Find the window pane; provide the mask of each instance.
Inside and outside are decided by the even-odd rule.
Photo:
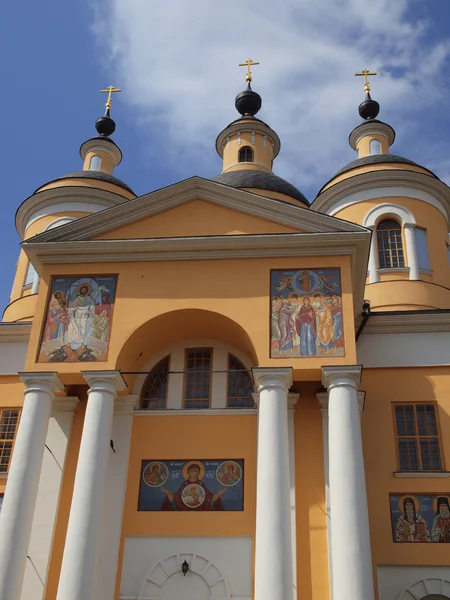
[[[381,154],[381,145],[380,141],[376,139],[372,139],[370,142],[369,147],[370,145],[370,154],[373,155],[377,154]]]
[[[166,405],[169,373],[169,356],[166,356],[153,367],[143,387],[143,390],[141,396],[141,408],[146,409],[164,409]]]
[[[398,436],[412,436],[416,435],[415,419],[414,412],[414,405],[396,405],[395,410],[397,433]]]
[[[36,272],[32,264],[30,262],[28,266],[25,282],[24,285],[29,285],[33,283],[36,273]]]
[[[438,438],[428,438],[420,441],[420,447],[422,463],[422,470],[441,470],[442,468],[440,456],[440,451],[439,442]]]
[[[405,266],[403,249],[402,244],[402,236],[400,224],[392,219],[385,219],[378,224],[377,229],[377,237],[379,264],[379,268],[396,268]]]
[[[427,404],[423,405],[416,405],[417,422],[418,434],[422,436],[436,436],[438,435],[435,411],[435,406],[431,404]]]
[[[93,155],[95,156],[92,156],[90,161],[89,170],[93,170],[96,171],[100,170],[101,164],[101,157],[97,155]]]
[[[415,228],[415,237],[417,254],[418,262],[418,267],[421,269],[431,270],[429,259],[427,243],[426,229]]]
[[[252,395],[253,391],[252,379],[250,374],[243,364],[234,356],[230,354],[228,366],[229,371],[228,376],[228,388],[227,407],[243,408],[252,408],[254,404]]]
[[[186,351],[185,397],[185,408],[209,408],[210,389],[211,377],[211,349],[192,349]]]
[[[400,467],[401,470],[414,471],[419,470],[419,463],[417,451],[417,444],[415,440],[411,439],[399,439],[398,442],[399,453]]]

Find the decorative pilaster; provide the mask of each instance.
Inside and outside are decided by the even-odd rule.
[[[288,420],[288,391],[292,383],[292,368],[254,368],[253,372],[256,388],[259,394],[257,484],[256,540],[255,565],[255,600],[277,600],[292,598],[293,592],[291,514],[291,490],[288,439],[289,435]],[[275,492],[273,476],[277,472],[277,483]]]
[[[114,410],[114,402],[118,391],[125,389],[126,385],[118,371],[84,371],[83,375],[89,386],[87,408],[84,422],[65,546],[57,596],[57,600],[90,600],[94,598],[94,576],[101,535],[102,512],[105,496],[105,486],[109,459],[112,452],[110,445]]]
[[[55,372],[41,372],[39,373],[19,373],[21,380],[25,383],[24,402],[10,467],[5,495],[0,518],[0,600],[16,600],[20,598],[30,538],[48,427],[55,392],[61,392],[65,389]]]
[[[361,376],[361,366],[322,367],[322,383],[328,390],[328,418],[329,468],[331,543],[331,556],[334,600],[347,600],[352,597],[361,600],[374,600],[374,593],[368,513],[361,431],[360,406],[357,389]]]
[[[369,283],[376,283],[379,281],[378,260],[378,254],[376,234],[376,226],[370,226],[369,228],[372,233],[370,246],[369,261]]]
[[[409,280],[420,280],[419,273],[415,233],[415,223],[404,223],[403,226],[405,241],[407,259],[407,263],[409,267]]]

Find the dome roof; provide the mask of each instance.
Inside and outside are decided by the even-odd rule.
[[[136,195],[130,187],[126,183],[112,175],[101,171],[81,170],[60,176],[53,180],[39,187],[35,192],[39,191],[44,186],[57,181],[65,179],[93,179],[116,185],[135,195]]]
[[[276,192],[286,195],[303,203],[307,206],[310,204],[304,195],[295,187],[283,179],[271,173],[255,170],[235,170],[219,174],[211,180],[236,188],[254,188]]]
[[[374,164],[393,163],[407,164],[419,167],[429,171],[430,175],[437,177],[436,175],[424,167],[418,164],[413,161],[400,156],[389,154],[378,154],[376,155],[370,155],[353,161],[349,163],[342,168],[332,177],[330,181],[336,177],[344,173],[356,168]]]

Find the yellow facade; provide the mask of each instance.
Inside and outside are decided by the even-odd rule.
[[[450,598],[447,569],[450,532],[437,526],[448,517],[435,511],[442,497],[449,498],[450,413],[448,350],[450,270],[448,252],[450,190],[426,169],[398,157],[390,158],[387,137],[369,129],[355,143],[361,161],[325,184],[310,209],[274,176],[271,165],[279,150],[278,135],[259,119],[244,114],[220,134],[216,146],[223,159],[223,173],[245,171],[247,179],[225,184],[195,178],[138,198],[111,174],[122,154],[100,135],[82,145],[83,172],[45,184],[37,193],[61,194],[46,205],[36,194],[25,200],[22,243],[11,296],[0,328],[2,425],[19,409],[22,423],[0,442],[0,495],[6,494],[0,534],[18,541],[5,576],[0,569],[0,600],[51,600],[208,598],[333,600],[394,600]],[[208,491],[215,480],[207,465],[220,461],[241,469],[239,481],[215,472],[217,482],[229,481],[219,495]],[[233,359],[237,360],[252,393],[235,392],[238,404],[232,405]],[[78,210],[61,208],[73,188],[96,194]],[[25,489],[31,498],[16,515],[28,463],[41,475]],[[208,375],[188,360],[194,351],[207,352]],[[157,462],[155,479],[167,469],[167,480],[146,479],[144,464]],[[415,498],[415,526],[402,524],[409,515],[401,510]],[[177,463],[192,497],[174,487]],[[203,464],[201,478],[190,477],[187,462]],[[371,139],[381,142],[381,158],[371,158]],[[33,285],[25,284],[30,260],[37,272]],[[101,156],[100,176],[90,171],[93,156]],[[399,410],[405,410],[405,429],[415,422],[415,432],[403,433]],[[164,385],[155,377],[167,357]],[[240,161],[242,146],[252,148],[249,161]],[[198,378],[190,397],[190,371]],[[71,282],[58,298],[56,290],[66,280]],[[383,239],[384,220],[393,232]],[[208,398],[198,394],[208,380]],[[424,525],[428,539],[417,539]],[[425,580],[423,594],[413,587]],[[252,181],[252,171],[267,176]],[[35,584],[31,564],[41,583]]]

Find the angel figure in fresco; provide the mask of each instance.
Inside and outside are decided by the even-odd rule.
[[[396,542],[430,542],[430,533],[423,517],[416,512],[415,502],[412,497],[406,497],[403,502],[403,512],[397,521],[396,528]]]
[[[437,506],[436,515],[433,521],[431,535],[431,539],[433,542],[450,543],[450,510],[448,497],[437,497]]]
[[[217,493],[212,494],[200,478],[201,466],[196,463],[191,463],[187,470],[187,480],[183,481],[178,490],[172,493],[168,488],[164,487],[159,488],[166,495],[162,503],[161,510],[165,511],[176,510],[188,510],[192,509],[201,510],[224,511],[224,506],[221,495],[227,491],[226,488],[220,489]],[[191,487],[188,494],[183,493],[186,487]],[[192,495],[192,488],[196,489],[196,495]],[[202,492],[197,488],[201,488]]]
[[[322,275],[319,275],[318,280],[318,285],[317,289],[323,293],[330,293],[330,291],[333,295],[336,291],[337,284],[335,283],[332,284],[331,282],[334,276],[334,274],[331,275],[327,277],[326,277]]]
[[[278,277],[280,281],[279,283],[275,284],[272,285],[273,288],[279,291],[282,291],[286,289],[291,290],[293,289],[293,277],[287,277],[279,275]]]
[[[312,307],[310,298],[307,296],[303,298],[303,303],[296,317],[296,329],[300,339],[300,352],[301,356],[312,356],[316,355],[316,315],[314,310]]]

